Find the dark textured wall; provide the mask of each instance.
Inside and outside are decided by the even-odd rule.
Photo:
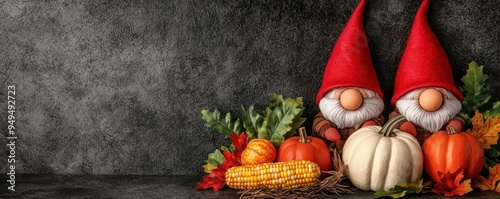
[[[16,150],[18,173],[163,174],[173,175],[202,174],[202,165],[208,153],[228,142],[219,134],[203,126],[200,110],[214,108],[240,116],[240,104],[266,106],[273,91],[288,97],[304,97],[306,109],[303,115],[308,118],[304,125],[310,128],[312,117],[319,111],[313,100],[321,82],[323,70],[335,42],[358,1],[271,1],[267,0],[209,1],[172,0],[168,1],[31,1],[6,0],[0,2],[0,110],[1,143],[6,143],[7,113],[7,85],[16,85],[16,129],[19,137]],[[498,1],[474,0],[443,0],[432,2],[429,15],[430,23],[448,53],[458,85],[469,62],[474,60],[485,67],[485,73],[489,74],[493,98],[499,100],[500,84],[500,7]],[[412,21],[420,1],[378,0],[367,3],[366,26],[373,58],[387,102],[391,96],[395,71],[405,45]],[[7,148],[2,144],[5,149],[0,151],[0,171],[7,172]]]

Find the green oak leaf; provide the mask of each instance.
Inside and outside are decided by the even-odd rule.
[[[500,146],[498,145],[494,145],[496,146],[491,146],[491,149],[485,149],[484,160],[484,167],[487,168],[493,167],[497,164],[500,163],[500,152],[499,150]]]
[[[294,100],[297,104],[297,108],[301,109],[299,113],[295,115],[295,116],[291,124],[289,125],[293,128],[291,130],[284,135],[285,139],[291,137],[295,135],[298,128],[300,128],[302,124],[306,121],[306,118],[301,117],[304,110],[303,102],[301,97],[298,98]]]
[[[202,115],[204,120],[206,121],[205,126],[215,129],[220,133],[224,134],[225,138],[229,138],[232,132],[236,132],[234,133],[239,134],[242,132],[242,123],[239,118],[234,121],[232,120],[231,115],[230,113],[227,113],[224,118],[221,113],[216,109],[212,112],[208,110],[202,110]]]
[[[269,108],[273,109],[278,106],[282,103],[284,102],[283,96],[281,95],[279,95],[275,93],[273,93],[271,99],[269,106]]]
[[[486,118],[490,118],[500,116],[500,101],[496,101],[498,102],[493,103],[492,108],[484,112],[483,116]]]
[[[217,166],[221,165],[226,160],[223,155],[219,149],[215,149],[215,151],[211,153],[208,154],[208,159],[206,161],[207,163],[212,165]]]
[[[262,126],[264,121],[264,117],[258,113],[258,112],[254,107],[252,104],[246,111],[242,105],[242,117],[243,125],[246,131],[249,140],[253,139],[257,137],[258,137],[258,129]]]
[[[397,185],[387,191],[381,190],[382,191],[377,191],[373,194],[375,198],[386,197],[398,198],[406,196],[406,194],[416,194],[421,193],[424,187],[423,184],[423,178],[418,181],[406,183],[402,185]]]
[[[387,197],[397,198],[404,197],[406,193],[406,191],[402,190],[394,190],[392,191],[379,191],[375,192],[374,197],[374,198]]]
[[[472,61],[469,65],[469,69],[467,70],[467,74],[460,79],[464,84],[460,89],[464,95],[464,100],[462,104],[463,105],[462,114],[468,115],[469,117],[474,114],[476,110],[481,110],[482,106],[486,104],[490,100],[491,96],[489,94],[489,85],[486,84],[486,80],[488,79],[488,75],[483,74],[483,66],[479,66],[476,62]]]
[[[300,108],[298,103],[293,99],[287,99],[272,110],[269,107],[266,111],[265,122],[264,120],[263,126],[267,129],[268,139],[276,146],[280,146],[284,140],[287,133],[292,130],[291,124],[293,124],[293,121],[296,115],[300,113],[303,109]]]

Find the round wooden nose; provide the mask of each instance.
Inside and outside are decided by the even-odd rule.
[[[354,89],[346,89],[348,90],[343,91],[340,97],[340,102],[343,107],[348,110],[355,110],[359,108],[362,105],[363,99],[362,95],[358,90]]]
[[[431,88],[423,91],[420,95],[418,101],[419,99],[419,103],[422,108],[427,111],[435,111],[439,109],[442,105],[443,101],[443,96],[441,92],[436,89]]]

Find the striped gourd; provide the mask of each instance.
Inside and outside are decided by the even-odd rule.
[[[264,163],[264,164],[241,166],[232,167],[228,169],[225,175],[226,183],[230,188],[237,189],[248,189],[271,188],[294,188],[311,186],[318,182],[320,174],[320,168],[316,163],[305,160],[293,160],[286,162]]]

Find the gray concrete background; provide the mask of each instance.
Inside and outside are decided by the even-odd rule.
[[[310,128],[313,117],[319,110],[313,100],[321,82],[323,70],[335,42],[358,1],[270,1],[266,0],[200,1],[183,0],[155,1],[41,1],[8,0],[0,2],[0,81],[1,143],[6,143],[7,115],[7,85],[16,85],[16,129],[19,137],[16,147],[17,162],[16,173],[102,174],[200,175],[208,153],[228,142],[219,134],[204,126],[200,113],[202,109],[218,109],[240,117],[240,105],[267,105],[273,91],[288,97],[303,97],[306,109],[303,115],[308,119],[303,125]],[[461,85],[459,78],[465,74],[468,63],[474,60],[485,67],[485,72],[489,75],[493,99],[500,100],[500,6],[497,1],[475,0],[443,0],[432,2],[429,13],[430,23],[448,54],[457,84]],[[420,2],[409,0],[379,0],[367,2],[366,25],[373,60],[385,95],[386,114],[391,111],[388,102],[392,93],[395,71],[404,48],[412,21]],[[0,150],[0,171],[7,172],[7,160],[8,148],[3,144],[4,150]]]

